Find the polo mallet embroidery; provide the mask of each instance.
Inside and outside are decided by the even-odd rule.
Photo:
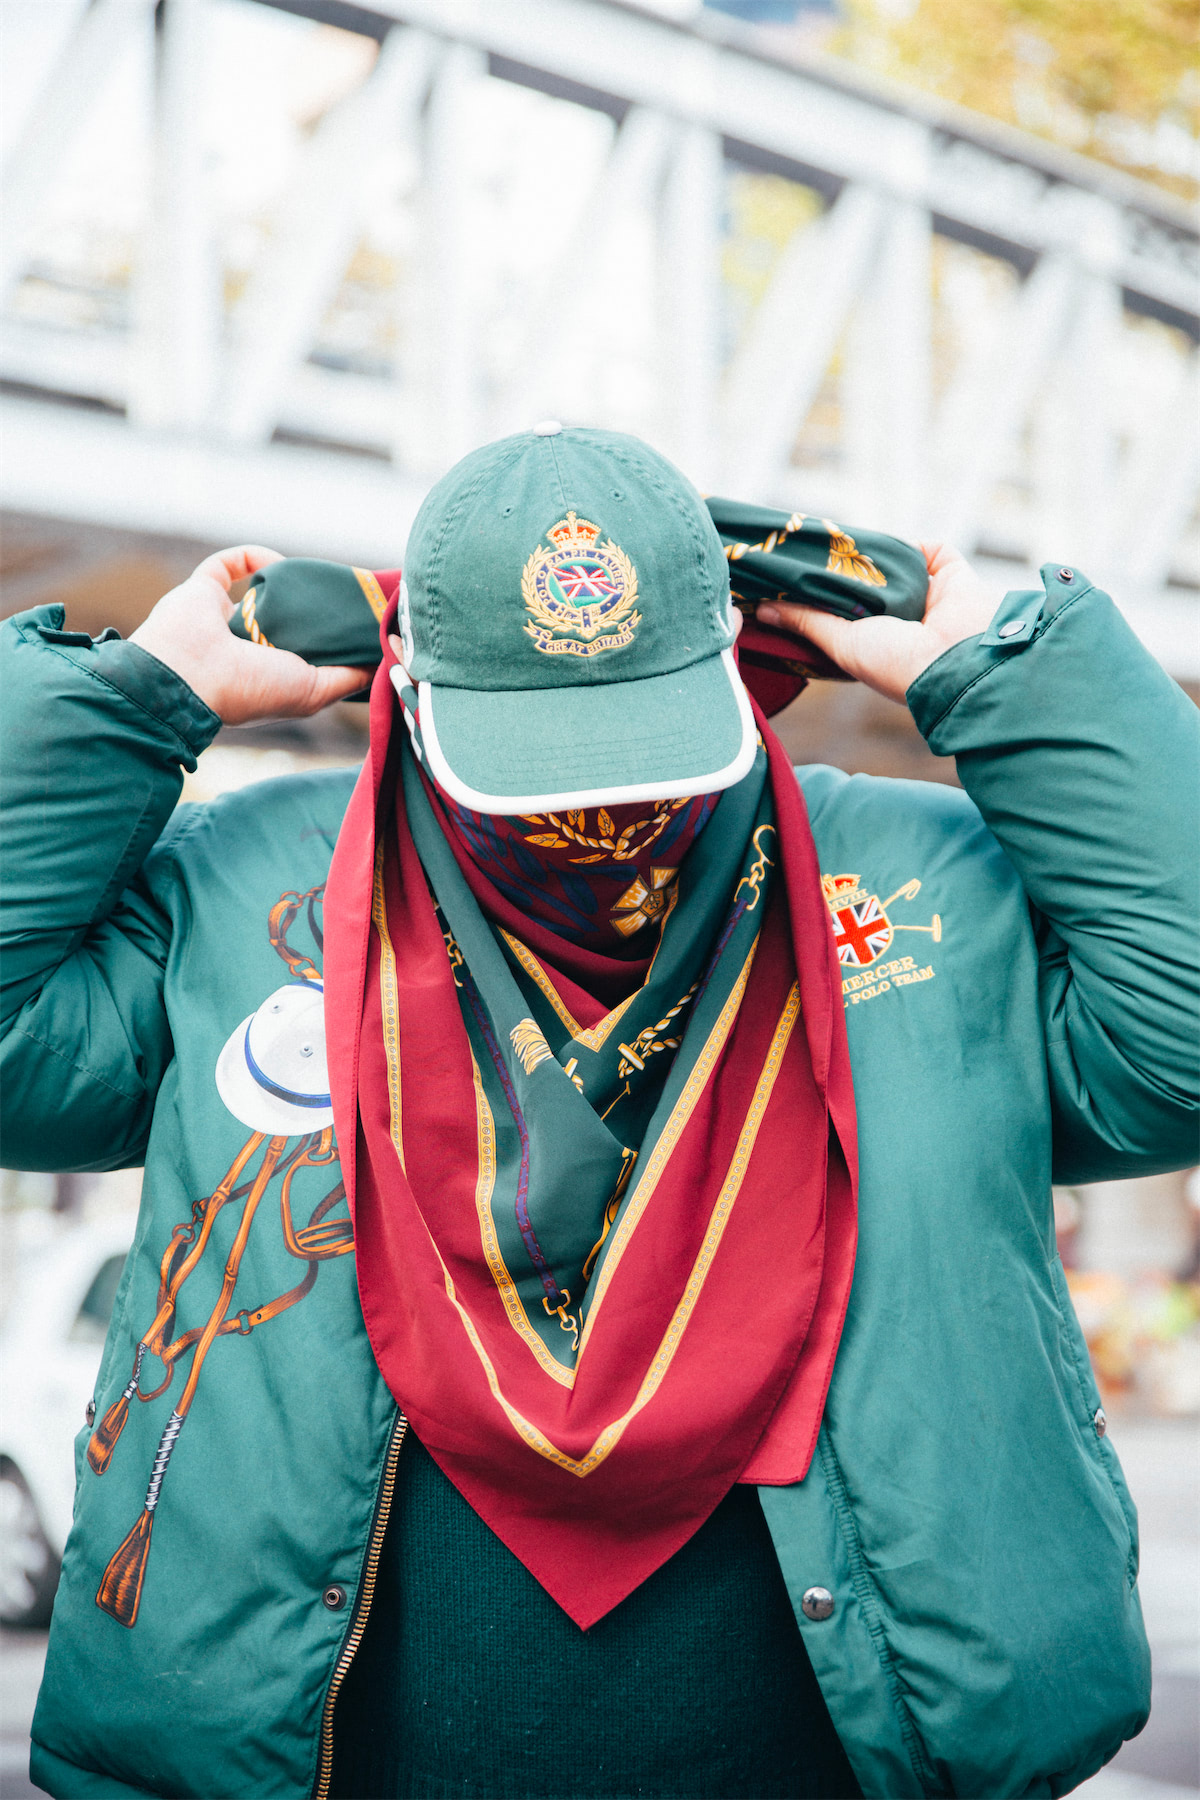
[[[935,912],[929,925],[898,922],[887,910],[899,899],[910,903],[922,889],[920,878],[912,878],[882,900],[864,886],[858,874],[822,874],[821,881],[831,919],[839,961],[845,966],[856,969],[869,967],[884,956],[898,931],[928,933],[935,944],[941,941],[943,930],[942,916]]]
[[[269,939],[295,979],[274,994],[230,1036],[217,1063],[217,1086],[225,1105],[253,1130],[212,1194],[194,1203],[188,1220],[175,1227],[162,1259],[155,1318],[136,1346],[131,1380],[97,1425],[86,1454],[97,1476],[107,1470],[134,1400],[149,1402],[161,1396],[173,1382],[177,1361],[193,1353],[185,1387],[161,1434],[140,1516],[106,1566],[96,1598],[98,1606],[125,1627],[136,1624],[155,1516],[171,1457],[194,1400],[205,1360],[216,1338],[236,1332],[243,1337],[303,1299],[315,1282],[320,1262],[354,1250],[351,1221],[326,1217],[346,1196],[340,1180],[320,1201],[305,1224],[296,1228],[292,1206],[292,1185],[300,1168],[329,1166],[336,1161],[324,1059],[320,972],[311,959],[287,946],[287,932],[305,907],[315,943],[322,947],[315,909],[323,890],[320,886],[303,895],[285,893],[270,911]],[[280,1177],[280,1221],[286,1251],[309,1265],[299,1284],[255,1308],[230,1309],[255,1215],[276,1174]],[[205,1255],[217,1216],[226,1205],[240,1202],[243,1210],[225,1265],[220,1293],[205,1324],[169,1340],[182,1287]],[[140,1376],[147,1351],[167,1370],[161,1383],[149,1393],[140,1389]],[[241,1179],[261,1149],[262,1159],[252,1179]],[[305,1126],[298,1144],[287,1153],[288,1142]]]

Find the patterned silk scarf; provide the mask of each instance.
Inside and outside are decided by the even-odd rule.
[[[672,908],[642,984],[591,1026],[574,1017],[528,944],[484,918],[433,810],[397,717],[385,667],[373,691],[371,753],[340,836],[326,896],[326,984],[331,1083],[344,1173],[355,1213],[363,1313],[381,1371],[432,1456],[488,1524],[581,1627],[603,1616],[687,1540],[735,1481],[796,1482],[810,1461],[849,1290],[854,1252],[854,1114],[837,968],[803,803],[786,758],[768,732],[751,775],[720,797],[673,884]]]
[[[648,959],[664,919],[672,910],[678,869],[707,823],[720,796],[716,794],[655,802],[513,817],[481,814],[465,809],[426,776],[436,814],[478,899],[483,881],[491,889],[483,910],[494,911],[494,895],[502,896],[525,919],[533,919],[563,944],[610,956],[624,946],[628,960]]]

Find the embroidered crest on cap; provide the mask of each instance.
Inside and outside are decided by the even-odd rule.
[[[600,528],[571,511],[548,530],[549,548],[539,544],[529,558],[522,573],[522,594],[530,617],[524,628],[540,653],[590,656],[629,645],[642,618],[636,609],[638,585],[636,570],[626,553],[610,538],[600,545]]]

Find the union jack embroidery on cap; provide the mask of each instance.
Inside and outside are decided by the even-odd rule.
[[[635,567],[624,551],[611,539],[600,543],[600,527],[570,511],[547,532],[551,549],[539,544],[529,558],[522,573],[522,594],[529,617],[524,629],[539,652],[549,655],[572,655],[587,658],[631,643],[642,616],[637,612],[638,582]]]

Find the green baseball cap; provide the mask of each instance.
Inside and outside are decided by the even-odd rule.
[[[467,455],[430,491],[413,522],[400,598],[399,626],[409,678],[418,692],[418,742],[433,777],[459,803],[477,812],[520,814],[719,791],[743,778],[753,761],[758,733],[732,653],[735,634],[728,565],[720,536],[701,496],[668,461],[631,435],[548,422]],[[408,685],[399,669],[392,670],[398,690]]]

